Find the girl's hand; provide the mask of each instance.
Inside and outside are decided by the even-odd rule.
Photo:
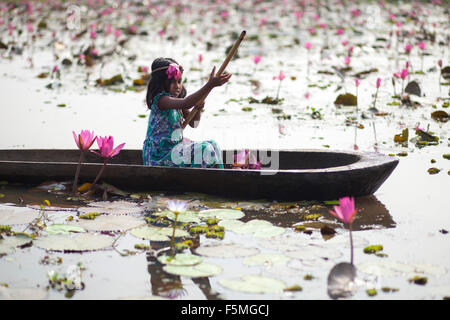
[[[194,106],[196,107],[193,107],[199,111],[203,109],[205,105],[205,102],[203,101],[201,102]]]
[[[211,73],[208,83],[209,84],[213,87],[216,87],[221,86],[227,82],[228,82],[231,76],[231,74],[223,74],[219,76],[215,76],[215,71],[216,67],[214,66]]]

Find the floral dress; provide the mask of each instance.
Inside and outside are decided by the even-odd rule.
[[[164,91],[154,97],[151,109],[146,136],[143,146],[143,159],[144,165],[178,167],[216,167],[223,168],[222,153],[217,143],[213,140],[194,142],[183,139],[181,124],[182,118],[181,111],[173,109],[161,110],[158,107],[158,102],[162,95],[170,96],[170,94]]]

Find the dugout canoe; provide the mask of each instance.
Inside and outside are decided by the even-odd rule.
[[[397,158],[377,153],[368,153],[344,151],[309,150],[251,150],[263,164],[262,170],[238,169],[231,169],[233,155],[236,151],[231,150],[223,151],[225,169],[205,168],[188,168],[148,166],[142,165],[142,150],[123,150],[115,158],[111,159],[102,175],[101,180],[127,191],[151,191],[196,192],[235,198],[279,200],[331,200],[346,196],[360,197],[373,194],[389,176],[398,164]],[[0,181],[31,183],[41,183],[45,181],[73,181],[79,157],[79,150],[32,149],[18,150],[0,150]],[[79,183],[92,182],[104,163],[97,155],[87,152],[81,168]]]

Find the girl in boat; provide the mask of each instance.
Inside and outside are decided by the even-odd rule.
[[[222,152],[214,140],[195,142],[183,138],[182,123],[195,108],[198,112],[189,124],[193,128],[197,127],[200,120],[201,109],[205,106],[203,101],[213,88],[224,85],[230,79],[231,74],[215,76],[215,66],[207,83],[197,91],[187,96],[182,81],[183,68],[174,60],[170,58],[156,58],[152,64],[151,80],[148,85],[146,100],[148,108],[151,109],[146,136],[143,146],[143,161],[145,165],[179,167],[208,167],[223,168]]]

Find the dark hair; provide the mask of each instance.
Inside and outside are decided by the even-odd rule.
[[[153,98],[158,94],[163,91],[169,92],[169,88],[171,81],[177,81],[173,79],[168,79],[166,72],[167,69],[163,69],[155,72],[151,74],[151,79],[148,84],[146,99],[147,105],[150,110],[153,102]],[[174,59],[170,58],[163,58],[161,57],[154,60],[151,66],[152,71],[160,68],[168,66],[172,63],[179,65]],[[179,97],[183,99],[186,95],[186,90],[183,85]],[[183,73],[183,69],[180,65],[180,72]]]

